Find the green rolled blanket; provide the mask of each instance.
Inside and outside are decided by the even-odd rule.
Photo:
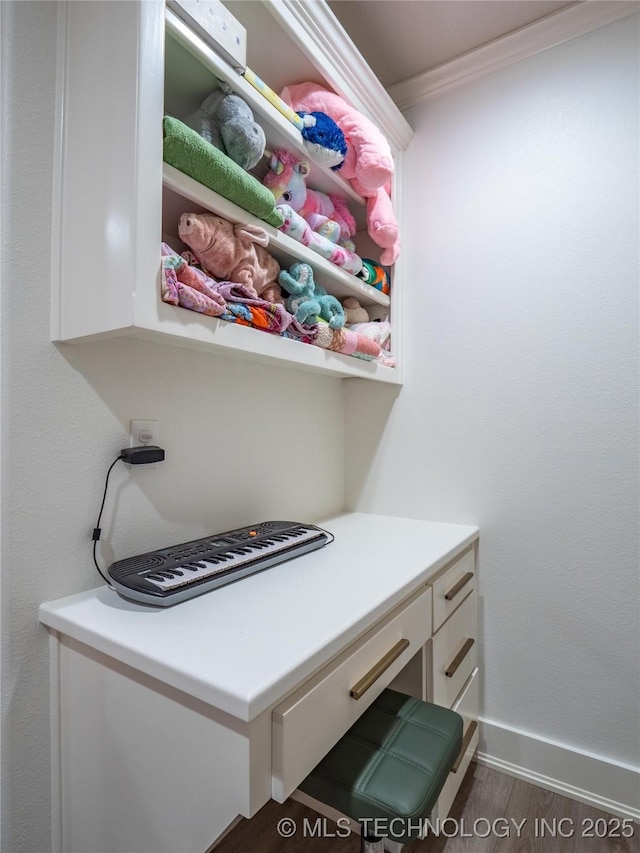
[[[281,213],[276,209],[274,196],[264,185],[204,139],[195,131],[173,117],[165,116],[163,122],[164,137],[163,146],[163,159],[170,165],[261,219],[277,228],[283,223],[284,219]]]

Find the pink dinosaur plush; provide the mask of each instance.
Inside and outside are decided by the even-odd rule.
[[[372,193],[368,193],[354,186],[359,193],[367,198],[367,230],[372,240],[383,249],[379,258],[381,265],[390,266],[397,260],[400,250],[400,242],[397,222],[390,196],[390,186],[382,187]]]
[[[258,296],[270,302],[283,303],[282,294],[277,280],[280,272],[280,265],[263,247],[268,245],[268,235],[262,228],[246,224],[234,224],[216,215],[208,213],[183,213],[180,218],[178,228],[179,237],[189,246],[205,270],[218,279],[242,284],[253,288]]]
[[[312,82],[307,82],[288,86],[281,92],[280,97],[296,111],[315,112],[324,112],[332,118],[343,132],[347,145],[347,154],[340,173],[348,179],[356,178],[363,187],[369,190],[380,188],[389,182],[393,174],[393,159],[388,142],[376,126],[365,116],[347,104],[339,95]]]
[[[390,197],[390,182],[393,175],[393,159],[388,142],[372,122],[358,111],[351,107],[338,95],[312,82],[306,82],[286,87],[281,93],[280,97],[296,111],[323,112],[330,116],[342,130],[347,143],[347,154],[339,174],[351,181],[354,190],[367,199],[367,230],[373,241],[383,249],[379,261],[384,265],[393,265],[399,254],[398,226]]]

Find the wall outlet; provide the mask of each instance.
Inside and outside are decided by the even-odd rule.
[[[130,419],[130,430],[129,447],[135,447],[148,445],[160,446],[159,437],[159,422],[156,420],[140,419]],[[141,466],[136,467],[140,469],[146,469],[157,468],[160,463],[156,462]]]
[[[157,420],[132,419],[130,422],[130,435],[129,446],[134,447],[148,445],[160,446],[159,437],[159,424]]]

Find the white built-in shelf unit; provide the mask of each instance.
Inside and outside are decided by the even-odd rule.
[[[59,33],[60,92],[55,185],[52,293],[52,341],[73,342],[124,334],[342,377],[357,377],[392,383],[401,382],[400,260],[394,268],[391,298],[169,165],[162,158],[162,115],[186,116],[223,80],[249,104],[266,134],[268,151],[281,146],[306,157],[300,133],[232,67],[158,0],[136,3],[68,3],[61,14]],[[394,354],[398,354],[399,367],[391,368],[221,320],[164,303],[160,294],[160,244],[163,239],[180,251],[183,247],[176,234],[180,213],[210,211],[232,221],[261,225],[269,236],[268,250],[284,268],[299,260],[312,265],[316,281],[339,298],[354,295],[373,317],[392,319]],[[244,0],[225,4],[247,29],[247,64],[277,92],[288,83],[314,80],[335,90],[379,126],[388,139],[397,164],[393,195],[400,220],[401,156],[411,137],[411,130],[324,3]],[[355,249],[370,258],[375,248],[366,234],[366,203],[338,173],[313,164],[308,186],[344,196],[359,226]],[[254,171],[259,180],[266,171],[266,158]]]

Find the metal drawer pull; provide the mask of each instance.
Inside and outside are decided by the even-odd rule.
[[[471,638],[465,639],[465,641],[461,649],[445,671],[445,675],[448,677],[452,677],[455,673],[473,645],[475,641]]]
[[[350,696],[356,700],[360,699],[364,694],[375,682],[391,665],[402,653],[410,644],[409,639],[402,639],[388,651],[374,667],[350,690]]]
[[[472,572],[466,572],[458,581],[449,591],[445,593],[444,597],[447,601],[451,601],[469,581],[473,579],[474,575]]]
[[[457,772],[462,762],[466,752],[478,726],[477,720],[470,721],[470,723],[464,735],[460,752],[450,772],[455,773]]]

